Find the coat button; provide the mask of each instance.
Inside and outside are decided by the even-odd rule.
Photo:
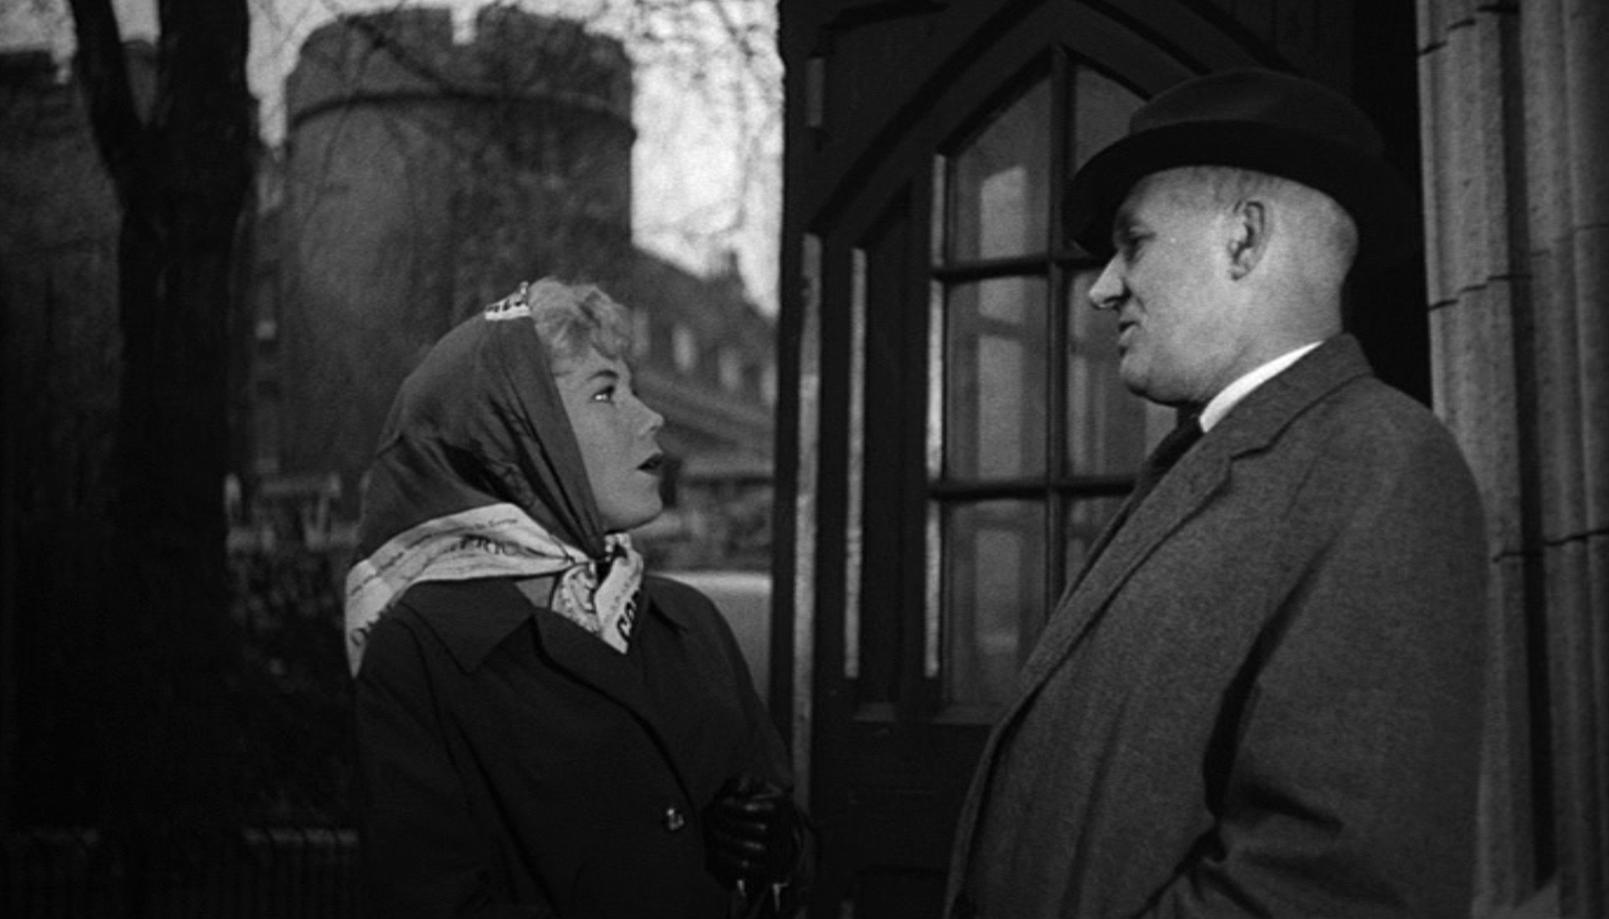
[[[663,822],[666,829],[672,833],[680,830],[686,825],[686,818],[682,810],[677,805],[671,805],[666,808],[663,815]]]

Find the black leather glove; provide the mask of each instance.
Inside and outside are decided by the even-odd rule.
[[[752,893],[789,882],[799,855],[802,837],[799,815],[789,795],[779,787],[752,774],[742,774],[727,780],[705,810],[704,817],[707,868],[727,889],[744,889]]]

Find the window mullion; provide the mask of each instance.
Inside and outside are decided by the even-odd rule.
[[[1064,555],[1057,547],[1063,545],[1067,536],[1065,503],[1051,483],[1075,470],[1068,470],[1065,452],[1067,441],[1067,332],[1066,311],[1077,306],[1068,302],[1065,268],[1052,257],[1045,266],[1048,306],[1046,316],[1049,351],[1047,355],[1045,449],[1047,486],[1045,492],[1046,509],[1045,614],[1047,618],[1066,578]],[[1062,247],[1061,190],[1065,186],[1071,154],[1069,148],[1072,125],[1068,124],[1073,67],[1064,48],[1054,48],[1051,63],[1051,89],[1050,174],[1053,193],[1047,196],[1049,212],[1046,222],[1045,253],[1055,253]]]

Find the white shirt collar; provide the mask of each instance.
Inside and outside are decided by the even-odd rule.
[[[1210,430],[1240,401],[1261,385],[1289,367],[1306,354],[1319,346],[1322,342],[1316,341],[1289,351],[1257,367],[1233,381],[1209,401],[1200,414],[1199,421],[1204,432]]]

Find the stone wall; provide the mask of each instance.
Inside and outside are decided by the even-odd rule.
[[[1419,33],[1429,295],[1437,409],[1457,433],[1484,490],[1492,561],[1492,653],[1486,781],[1482,803],[1482,916],[1609,916],[1609,469],[1609,58],[1602,51],[1609,28],[1609,5],[1593,0],[1527,0],[1526,4],[1420,0]]]

